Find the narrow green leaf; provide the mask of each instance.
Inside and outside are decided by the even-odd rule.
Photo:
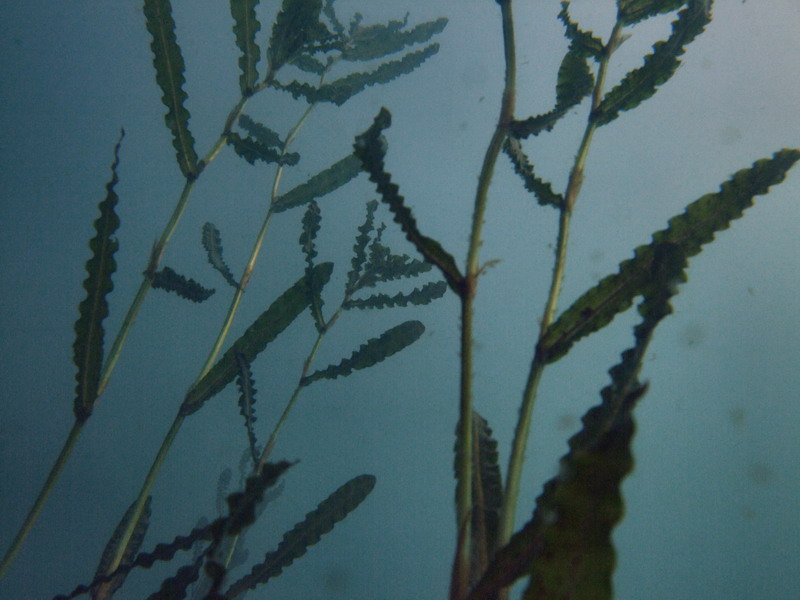
[[[98,206],[100,214],[94,222],[95,236],[88,242],[93,255],[86,263],[85,267],[88,275],[83,284],[87,296],[79,303],[79,317],[74,326],[75,338],[73,345],[73,361],[77,368],[74,407],[75,418],[80,422],[85,422],[90,416],[96,401],[103,356],[104,329],[102,323],[109,313],[106,297],[113,289],[112,275],[116,269],[114,255],[120,245],[114,235],[120,223],[115,207],[119,199],[113,188],[118,182],[117,169],[119,162],[119,151],[124,133],[122,129],[119,140],[114,149],[114,160],[111,166],[112,177],[106,186],[106,197]]]
[[[299,162],[300,156],[297,152],[284,153],[262,143],[254,137],[243,137],[235,132],[230,132],[227,137],[227,143],[232,146],[236,154],[251,164],[255,164],[256,159],[266,163],[274,163],[282,165],[295,165]]]
[[[206,222],[203,227],[202,234],[202,242],[203,246],[206,251],[209,263],[217,270],[232,287],[236,288],[240,287],[227,264],[225,263],[222,255],[223,251],[220,232],[212,223]]]
[[[359,309],[379,309],[399,306],[404,307],[409,304],[416,305],[425,305],[443,296],[447,289],[447,285],[445,281],[438,281],[436,282],[429,282],[420,288],[416,288],[410,293],[405,293],[399,292],[393,296],[386,294],[375,294],[363,299],[351,299],[344,303],[344,309],[358,308]]]
[[[400,195],[398,186],[391,182],[391,175],[385,170],[384,159],[386,151],[386,142],[381,133],[391,125],[391,113],[383,107],[369,129],[357,137],[354,144],[354,153],[361,160],[363,167],[370,175],[370,180],[375,183],[383,201],[388,205],[394,216],[394,220],[399,224],[406,237],[429,262],[441,270],[451,288],[460,295],[464,280],[453,257],[436,241],[421,234],[410,209],[405,206],[404,198]]]
[[[180,48],[175,37],[175,23],[173,19],[170,0],[145,0],[144,7],[147,28],[152,37],[151,47],[154,57],[153,63],[156,70],[156,81],[162,91],[162,100],[168,109],[165,121],[173,136],[173,144],[181,171],[187,179],[195,179],[203,167],[198,164],[194,146],[194,140],[189,128],[190,115],[184,104],[188,97],[183,88],[185,67]]]
[[[419,339],[425,329],[424,325],[419,321],[411,320],[400,324],[386,331],[377,338],[372,338],[351,354],[350,359],[344,359],[337,365],[330,365],[325,369],[317,371],[302,379],[301,385],[305,386],[322,378],[334,379],[340,376],[348,376],[355,370],[365,369],[381,362],[387,358],[399,352]]]
[[[238,367],[238,375],[236,382],[240,392],[239,401],[240,413],[244,418],[253,465],[257,465],[259,460],[259,453],[257,449],[257,441],[254,428],[254,424],[257,419],[255,413],[256,392],[255,385],[249,363],[243,354],[239,352],[234,352],[234,357]]]
[[[539,204],[543,206],[549,205],[559,209],[563,203],[563,195],[558,193],[554,192],[550,183],[546,182],[535,175],[533,167],[527,156],[522,149],[520,140],[514,137],[508,137],[504,144],[503,149],[511,160],[515,171],[523,180],[524,185],[527,190],[535,194]]]
[[[623,353],[621,362],[609,370],[612,382],[601,391],[602,402],[588,411],[582,420],[583,429],[569,440],[570,451],[560,460],[559,475],[547,482],[540,496],[532,519],[499,550],[480,581],[474,587],[467,600],[490,600],[525,574],[530,574],[530,581],[524,596],[525,600],[545,598],[572,598],[576,600],[611,600],[615,553],[611,540],[611,533],[624,514],[620,483],[632,468],[631,442],[634,431],[632,411],[647,389],[637,378],[655,327],[671,310],[669,301],[677,291],[676,281],[685,280],[686,256],[679,244],[663,243],[659,248],[652,274],[653,286],[640,305],[639,312],[644,319],[634,329],[635,345]]]
[[[134,559],[143,541],[148,528],[151,514],[152,497],[148,496],[145,502],[144,509],[140,513],[132,534],[128,541],[120,562],[120,566],[130,566]],[[135,501],[128,509],[114,531],[102,554],[100,562],[94,576],[95,581],[109,574],[108,569],[116,553],[123,534],[133,516],[136,503]],[[91,591],[92,600],[103,600],[110,599],[113,595],[124,583],[127,573],[120,573]]]
[[[497,548],[501,509],[503,501],[502,479],[498,459],[497,444],[487,420],[473,410],[474,431],[473,436],[474,447],[472,454],[474,460],[473,471],[473,505],[471,563],[472,570],[469,584],[474,585],[479,577],[484,573]]]
[[[302,231],[299,242],[305,256],[307,284],[311,290],[312,297],[311,304],[311,310],[317,330],[323,332],[326,326],[322,313],[323,300],[321,295],[322,289],[315,275],[314,259],[317,255],[314,241],[320,228],[321,214],[318,204],[313,199],[308,205],[302,220]]]
[[[213,289],[205,288],[193,279],[187,278],[170,268],[165,266],[160,270],[150,274],[151,284],[153,288],[175,293],[181,297],[194,302],[199,303],[208,299],[216,291]]]
[[[246,114],[242,114],[239,118],[237,122],[240,127],[248,132],[249,135],[263,145],[269,147],[276,147],[283,150],[284,143],[279,134],[262,122],[257,122]]]
[[[616,315],[630,307],[636,296],[650,293],[653,284],[652,270],[657,250],[664,243],[677,244],[689,259],[700,252],[704,244],[713,241],[716,232],[727,229],[732,221],[742,216],[744,210],[752,206],[754,196],[766,194],[771,186],[781,182],[790,168],[800,159],[800,150],[784,149],[774,154],[772,158],[759,160],[749,168],[740,170],[721,186],[719,192],[704,195],[688,206],[685,212],[670,219],[668,227],[655,233],[651,243],[640,246],[634,251],[634,258],[621,262],[618,273],[607,276],[583,295],[558,317],[539,342],[538,351],[547,362],[552,362],[564,356],[575,342],[607,325]]]
[[[240,50],[239,65],[241,71],[240,80],[240,90],[243,96],[251,96],[258,77],[256,66],[260,58],[260,49],[256,42],[256,34],[261,29],[261,25],[256,16],[255,8],[260,0],[230,0],[230,9],[234,22],[233,30],[235,35],[237,46]]]
[[[326,27],[319,21],[322,8],[322,0],[282,0],[281,9],[275,19],[267,52],[270,73],[274,73],[307,46],[315,41],[331,36]]]
[[[558,73],[556,89],[556,109],[560,111],[567,111],[581,102],[585,98],[591,94],[594,84],[594,77],[585,58],[573,43],[562,60]]]
[[[224,597],[230,600],[278,575],[296,559],[304,555],[309,547],[315,544],[339,522],[351,512],[367,497],[374,487],[376,479],[371,475],[361,475],[352,479],[340,487],[321,503],[290,531],[285,534],[277,549],[267,554],[263,562],[254,566],[249,574],[236,581],[225,593]]]
[[[571,42],[571,49],[583,56],[589,56],[598,61],[601,59],[605,51],[605,47],[601,39],[597,38],[590,32],[585,32],[579,28],[577,24],[573,22],[569,14],[568,8],[570,3],[565,0],[561,1],[561,10],[558,17],[565,26],[565,35]]]
[[[370,234],[374,228],[374,216],[379,203],[375,200],[369,200],[366,206],[367,209],[364,223],[358,228],[359,234],[356,238],[353,248],[354,255],[351,261],[351,269],[349,272],[345,292],[348,296],[355,291],[361,273],[367,259],[366,248],[370,240]],[[360,161],[356,156],[350,155],[358,161],[360,171]]]
[[[440,18],[416,25],[408,31],[403,31],[407,24],[408,14],[403,21],[392,20],[385,24],[377,24],[369,26],[362,26],[357,22],[355,27],[352,26],[346,49],[342,53],[342,59],[350,61],[366,61],[380,58],[390,54],[398,52],[411,45],[426,42],[435,35],[442,32],[448,23],[447,18]]]
[[[314,199],[332,192],[355,178],[361,171],[361,162],[355,155],[350,154],[312,177],[304,183],[299,185],[280,197],[272,206],[273,212],[278,213],[307,203]]]
[[[594,77],[589,68],[585,52],[581,50],[577,44],[573,42],[562,60],[558,73],[556,92],[556,105],[550,112],[518,121],[512,121],[510,129],[514,137],[522,139],[547,131],[552,130],[556,123],[587,96],[591,94],[594,83]]]
[[[244,333],[197,384],[190,389],[185,398],[181,410],[183,414],[188,415],[199,409],[203,403],[226,387],[236,376],[238,369],[235,357],[237,351],[250,363],[282,332],[308,307],[311,301],[311,294],[307,284],[307,279],[304,274],[298,281],[270,305],[247,329]],[[321,282],[326,283],[331,275],[333,264],[328,262],[318,265],[315,269]]]
[[[624,25],[629,26],[651,17],[678,9],[685,4],[687,0],[617,0],[618,10],[618,18]]]
[[[683,54],[686,46],[696,38],[710,21],[710,15],[698,5],[703,2],[691,2],[688,6],[679,12],[678,17],[672,24],[672,33],[666,41],[659,41],[653,47],[653,52],[645,57],[643,66],[628,72],[620,83],[606,94],[591,119],[599,126],[607,124],[617,118],[620,112],[632,109],[655,94],[656,90],[673,76],[680,64],[679,56]]]
[[[407,53],[400,59],[386,62],[369,72],[352,73],[318,88],[309,84],[294,81],[287,85],[275,84],[275,86],[288,91],[296,98],[304,97],[309,103],[330,102],[340,106],[352,97],[369,86],[387,83],[400,76],[411,72],[439,51],[439,45],[435,42],[420,50]]]

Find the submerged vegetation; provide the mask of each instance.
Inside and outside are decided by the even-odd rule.
[[[19,534],[7,547],[0,574],[15,567],[15,559],[113,377],[139,314],[158,292],[180,295],[190,312],[216,294],[228,294],[229,302],[203,363],[187,388],[147,475],[98,560],[96,571],[75,574],[83,583],[57,597],[112,598],[132,571],[167,562],[176,566],[150,598],[235,598],[276,578],[357,508],[380,482],[372,474],[356,473],[325,497],[271,549],[250,538],[242,551],[247,530],[290,494],[281,494],[281,482],[292,478],[296,463],[280,455],[279,438],[306,388],[349,377],[410,352],[426,331],[425,321],[401,317],[404,308],[426,306],[449,295],[460,309],[460,379],[452,381],[459,397],[455,449],[455,519],[449,529],[455,550],[449,579],[451,600],[486,600],[507,597],[511,585],[523,580],[523,598],[611,599],[616,554],[611,535],[623,516],[622,482],[633,467],[634,410],[648,392],[640,374],[649,343],[687,277],[688,262],[785,176],[800,158],[800,149],[780,149],[741,168],[717,188],[691,202],[617,268],[560,310],[573,214],[578,208],[593,136],[652,98],[677,72],[684,54],[712,20],[710,0],[616,0],[616,20],[607,38],[583,28],[563,1],[559,16],[569,46],[559,66],[552,109],[534,116],[519,115],[513,0],[497,0],[504,45],[505,88],[496,91],[501,109],[478,173],[465,261],[431,235],[429,223],[415,217],[386,161],[405,150],[393,145],[391,88],[395,79],[415,77],[440,52],[438,37],[449,24],[445,17],[414,24],[410,17],[370,24],[358,13],[345,18],[332,0],[283,0],[273,22],[262,28],[259,0],[230,0],[230,15],[238,53],[238,96],[212,146],[200,154],[191,128],[184,56],[169,0],[144,0],[144,13],[159,90],[183,188],[146,261],[139,286],[114,337],[105,332],[110,303],[124,304],[114,293],[115,256],[126,229],[117,213],[120,160],[124,162],[124,131],[115,147],[111,175],[95,221],[73,346],[76,375],[73,428]],[[491,427],[496,416],[475,411],[474,362],[481,281],[495,261],[480,258],[495,169],[512,169],[540,209],[559,216],[551,280],[543,285],[544,306],[530,350],[527,375],[509,455],[501,456]],[[611,380],[572,436],[557,475],[546,482],[526,523],[516,522],[526,455],[542,374],[586,338],[606,327],[635,304],[638,315],[633,342],[609,372]],[[182,427],[215,396],[235,387],[245,452],[239,489],[229,494],[230,470],[218,478],[219,517],[162,541],[147,536],[154,488]],[[240,275],[228,265],[240,263],[225,252],[226,225],[206,222],[197,236],[220,289],[209,287],[210,271],[193,277],[167,265],[170,243],[197,188],[222,152],[230,152],[271,177],[264,213]],[[352,131],[352,152],[315,167],[305,164],[301,135],[321,105],[341,107],[366,89],[386,87],[385,106]],[[279,268],[263,250],[274,215],[294,214],[304,266],[248,325],[237,321],[251,297],[245,293],[257,267]],[[260,379],[259,364],[269,360],[276,341],[291,337],[302,319],[311,319],[315,334],[300,358],[279,418],[269,423],[258,410],[275,383]],[[340,218],[325,197],[348,190],[359,177],[368,177],[375,197],[363,197],[348,264],[326,261],[319,242],[328,222]],[[563,189],[543,177],[529,149],[575,109],[585,112],[585,126]],[[650,19],[671,19],[671,31],[631,70],[616,82],[608,78],[616,53],[636,25]],[[331,352],[340,358],[323,365],[330,333],[376,313],[396,315],[393,326]],[[269,94],[291,97],[303,111],[288,129],[268,111],[248,110],[251,99]],[[302,166],[304,182],[285,190],[283,179]],[[406,249],[399,249],[393,226],[406,237]],[[395,224],[380,223],[382,203]],[[325,144],[323,134],[306,144]]]

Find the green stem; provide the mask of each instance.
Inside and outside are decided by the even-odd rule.
[[[539,351],[537,346],[531,365],[515,430],[507,472],[506,484],[500,519],[499,544],[504,544],[509,540],[513,530],[521,476],[538,387],[546,362]],[[560,217],[555,260],[549,293],[540,325],[540,340],[545,336],[555,317],[565,271],[570,227],[572,212],[580,192],[583,181],[584,168],[592,138],[597,126],[590,116],[573,165],[571,169],[563,204],[560,208]],[[622,25],[618,22],[614,27],[610,36],[606,52],[601,60],[592,97],[592,112],[598,107],[602,99],[602,94],[610,57],[621,42]]]
[[[76,420],[73,425],[58,457],[53,465],[43,486],[36,500],[30,509],[25,520],[0,564],[0,580],[4,576],[7,570],[13,562],[36,521],[55,485],[66,463],[81,432],[85,421]]]
[[[157,455],[152,464],[144,481],[132,513],[132,517],[128,522],[125,530],[120,538],[114,558],[106,569],[106,574],[110,573],[118,568],[131,537],[143,511],[147,499],[157,478],[161,468],[183,422],[184,416],[179,411],[163,441]]]
[[[456,509],[458,536],[454,582],[457,588],[450,593],[452,597],[461,597],[467,591],[470,567],[473,449],[473,424],[472,391],[474,302],[481,268],[479,264],[479,251],[482,241],[482,232],[488,200],[488,193],[497,160],[514,114],[516,61],[511,0],[498,0],[501,8],[505,58],[505,80],[499,120],[485,153],[475,197],[465,279],[461,299],[461,340],[460,344],[461,360],[459,422],[458,426]]]

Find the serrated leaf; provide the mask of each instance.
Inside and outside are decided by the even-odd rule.
[[[276,72],[288,61],[313,42],[331,36],[326,27],[319,20],[322,7],[322,0],[283,0],[281,8],[274,22],[267,52],[270,73]]]
[[[259,354],[305,310],[311,301],[311,294],[307,284],[307,279],[304,275],[278,298],[256,319],[200,381],[190,389],[185,398],[180,411],[185,415],[191,414],[200,408],[204,402],[225,388],[235,378],[237,371],[235,352],[242,353],[248,362],[252,363]],[[327,283],[334,265],[328,262],[315,266],[320,282]]]
[[[616,119],[621,111],[631,110],[655,94],[656,90],[673,76],[680,64],[679,56],[683,54],[686,46],[696,38],[710,21],[710,16],[693,2],[678,13],[678,19],[672,22],[672,33],[666,41],[660,41],[653,45],[653,52],[645,57],[643,66],[628,72],[619,84],[607,93],[592,116],[592,120],[599,126],[607,124]]]
[[[269,147],[276,147],[283,150],[284,143],[279,134],[265,124],[256,121],[247,115],[242,114],[237,121],[239,126],[247,131],[249,135],[263,145]]]
[[[232,273],[230,269],[224,261],[222,255],[223,251],[220,232],[212,223],[206,222],[203,227],[202,234],[202,242],[203,246],[206,251],[209,263],[218,271],[231,286],[238,289],[239,285]]]
[[[369,200],[366,205],[366,214],[364,223],[358,228],[359,234],[356,238],[353,248],[354,255],[351,261],[351,269],[348,274],[347,282],[345,292],[348,295],[352,294],[356,288],[357,282],[364,266],[367,258],[366,248],[370,240],[370,234],[374,228],[374,217],[378,204],[377,200]],[[358,161],[360,171],[360,161],[355,156],[351,155]]]
[[[276,83],[275,86],[290,92],[295,99],[303,97],[310,103],[325,102],[330,102],[340,106],[356,94],[362,91],[369,86],[387,83],[400,76],[411,72],[432,56],[438,52],[439,46],[436,42],[420,50],[408,53],[400,59],[386,62],[369,72],[352,73],[330,83],[317,87],[304,83],[294,81],[286,85]]]
[[[460,295],[464,280],[452,256],[436,241],[421,234],[410,210],[405,205],[404,197],[400,195],[398,186],[391,182],[391,175],[385,170],[384,159],[387,148],[381,132],[391,125],[391,113],[383,107],[369,129],[357,137],[354,144],[354,153],[361,160],[363,167],[370,175],[370,180],[375,183],[383,201],[387,204],[394,216],[394,220],[399,224],[406,237],[429,262],[441,270],[451,288]]]
[[[144,0],[144,11],[147,29],[152,37],[151,48],[154,56],[153,63],[156,70],[156,81],[162,91],[162,101],[168,109],[164,120],[172,134],[179,167],[185,178],[194,180],[202,169],[198,164],[194,146],[194,140],[189,128],[190,114],[184,105],[189,95],[183,90],[185,68],[181,51],[175,36],[175,23],[172,17],[170,0]]]
[[[521,139],[547,131],[552,130],[556,123],[585,97],[592,93],[594,82],[594,77],[588,66],[585,52],[581,50],[577,44],[572,43],[563,59],[558,72],[556,91],[556,104],[552,111],[523,120],[516,120],[511,122],[510,129],[514,137]]]
[[[208,299],[216,291],[213,289],[206,288],[191,278],[187,278],[179,274],[169,267],[165,266],[160,270],[150,274],[151,284],[153,288],[175,293],[181,297],[194,302],[199,303]]]
[[[374,240],[370,247],[370,255],[364,272],[355,284],[353,292],[368,287],[373,287],[378,283],[391,281],[401,278],[411,278],[427,272],[432,268],[431,264],[405,255],[392,254],[390,250],[378,241]]]
[[[772,158],[757,161],[749,168],[740,170],[720,186],[720,192],[705,195],[689,205],[683,213],[670,219],[668,227],[655,233],[651,243],[636,247],[633,258],[622,262],[617,273],[606,277],[584,294],[562,313],[539,341],[537,352],[550,363],[564,356],[575,342],[607,325],[618,314],[628,309],[636,296],[650,293],[652,286],[652,269],[658,248],[663,244],[677,244],[689,258],[699,253],[703,245],[713,240],[716,232],[727,229],[732,221],[742,216],[744,210],[752,205],[754,196],[766,194],[771,186],[781,182],[790,168],[800,159],[800,150],[785,149],[774,154]]]
[[[119,151],[124,133],[123,129],[114,149],[114,160],[111,166],[112,176],[106,187],[106,197],[98,206],[100,214],[94,222],[95,236],[88,242],[93,256],[84,264],[88,275],[82,284],[87,296],[79,303],[79,317],[74,326],[73,360],[77,369],[75,395],[73,409],[77,422],[85,422],[91,414],[96,401],[103,358],[104,327],[102,322],[109,314],[106,297],[113,289],[112,276],[116,269],[114,255],[120,245],[114,235],[120,223],[115,207],[119,199],[113,188],[118,182],[117,169],[119,162]]]
[[[350,61],[366,61],[375,59],[398,52],[411,45],[425,42],[435,35],[442,32],[448,23],[447,18],[441,18],[419,24],[407,31],[402,31],[407,24],[408,14],[403,21],[392,20],[385,24],[377,24],[369,26],[357,26],[351,31],[346,48],[342,53],[342,59]]]
[[[685,4],[687,0],[617,0],[618,12],[618,18],[624,25],[629,26],[651,17],[678,9]]]
[[[568,12],[569,2],[565,0],[561,2],[561,10],[558,17],[565,26],[565,36],[571,41],[571,49],[583,56],[589,56],[599,61],[602,57],[605,51],[605,47],[601,39],[597,38],[590,32],[585,32],[579,28],[577,24],[573,22]]]
[[[474,445],[472,456],[474,460],[472,481],[473,485],[473,519],[472,519],[470,584],[473,585],[486,569],[497,548],[501,509],[503,501],[502,479],[498,461],[497,444],[487,420],[473,410],[474,433],[472,438]],[[458,462],[456,457],[456,472]]]
[[[322,313],[323,301],[321,295],[322,289],[315,277],[314,259],[318,254],[313,243],[320,228],[321,214],[318,204],[313,199],[308,205],[302,220],[302,231],[299,242],[305,256],[307,284],[312,291],[311,310],[317,330],[322,333],[326,326]]]
[[[236,361],[238,369],[238,375],[236,382],[239,389],[239,401],[240,413],[244,418],[253,465],[257,465],[259,460],[259,454],[257,448],[257,441],[254,428],[256,418],[254,406],[256,401],[256,392],[255,385],[249,363],[244,355],[240,352],[234,352],[234,357]]]
[[[280,197],[272,206],[273,213],[278,213],[302,205],[327,194],[346,184],[357,176],[361,171],[361,162],[355,155],[350,154],[312,177],[304,183],[299,185]]]
[[[148,496],[145,502],[144,508],[140,513],[132,534],[129,538],[121,559],[118,565],[127,567],[131,565],[143,541],[148,528],[151,514],[151,505],[152,497]],[[137,502],[135,501],[128,509],[114,531],[102,554],[100,562],[94,576],[95,581],[109,574],[107,572],[117,552],[122,536],[133,516]],[[127,573],[120,573],[104,583],[92,589],[91,594],[93,600],[103,600],[110,599],[116,591],[124,583]]]
[[[351,299],[344,303],[344,309],[358,308],[359,309],[379,309],[399,306],[404,307],[409,304],[416,305],[423,305],[428,304],[434,300],[443,296],[447,289],[446,281],[428,282],[420,288],[415,288],[411,293],[404,293],[400,292],[392,296],[385,294],[375,294],[363,299]]]
[[[315,544],[339,522],[351,512],[369,495],[375,484],[375,477],[371,475],[361,475],[352,479],[340,487],[321,503],[290,531],[285,534],[277,549],[267,554],[263,562],[254,566],[249,574],[236,582],[225,592],[224,597],[232,599],[248,590],[277,576],[296,559],[304,555],[309,547]]]
[[[227,143],[232,146],[237,155],[244,159],[251,164],[255,164],[256,159],[266,163],[274,163],[282,165],[295,165],[299,162],[300,156],[297,152],[284,153],[262,143],[253,137],[243,137],[235,132],[230,132],[227,137]]]
[[[490,600],[525,574],[530,574],[529,584],[523,596],[526,600],[545,598],[573,598],[577,600],[611,600],[615,553],[611,540],[612,530],[624,515],[620,484],[632,468],[631,442],[634,431],[632,411],[647,389],[638,378],[644,356],[656,325],[671,311],[669,300],[677,291],[674,282],[685,278],[686,256],[679,244],[665,243],[660,246],[653,274],[654,285],[638,307],[643,319],[634,329],[635,345],[623,353],[621,362],[609,370],[612,382],[601,391],[602,402],[588,411],[582,420],[583,429],[569,440],[570,451],[561,459],[559,474],[546,483],[531,520],[498,551],[483,576],[470,593],[467,600]]]
[[[514,137],[508,137],[504,143],[503,149],[511,160],[515,171],[523,180],[524,185],[527,190],[535,194],[539,204],[543,206],[549,205],[559,209],[564,201],[562,194],[554,192],[550,183],[546,182],[535,175],[533,167],[527,156],[522,149],[520,140]]]
[[[319,379],[334,379],[341,376],[348,376],[355,370],[365,369],[379,363],[415,342],[421,336],[425,329],[424,325],[420,321],[411,320],[400,324],[386,331],[377,338],[372,338],[351,354],[350,358],[344,359],[337,365],[330,365],[326,368],[315,372],[301,380],[301,385],[305,386]]]
[[[230,0],[230,9],[234,22],[233,30],[236,38],[236,44],[241,53],[238,63],[241,71],[240,80],[240,89],[242,96],[248,97],[252,94],[258,78],[258,73],[256,67],[260,59],[260,49],[256,41],[256,34],[261,29],[261,25],[256,15],[255,8],[260,0]]]
[[[601,391],[602,403],[588,411],[582,420],[584,428],[569,440],[570,451],[561,459],[559,475],[548,482],[537,502],[532,522],[532,536],[538,548],[529,569],[531,577],[523,599],[528,600],[550,597],[569,597],[578,600],[613,600],[612,577],[617,557],[611,540],[612,530],[623,517],[624,509],[621,491],[622,481],[634,467],[631,446],[634,430],[632,411],[647,389],[637,378],[655,327],[671,310],[669,300],[677,291],[676,281],[685,279],[686,255],[677,244],[664,243],[660,246],[653,272],[653,286],[640,305],[639,311],[644,320],[635,327],[635,345],[622,353],[622,361],[610,369],[611,383]]]

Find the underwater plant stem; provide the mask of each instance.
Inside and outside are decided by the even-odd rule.
[[[175,207],[167,224],[158,240],[154,245],[149,258],[147,267],[143,274],[142,281],[133,300],[130,305],[110,350],[103,363],[98,388],[98,397],[102,395],[107,385],[118,360],[125,342],[146,296],[151,287],[151,276],[157,269],[168,243],[176,229],[181,217],[184,212],[195,181],[187,179],[178,202]]]
[[[0,563],[0,579],[2,579],[8,569],[13,562],[36,521],[49,496],[53,490],[58,479],[69,457],[86,421],[81,421],[76,419],[58,456],[49,473],[47,478],[34,503],[30,509],[23,524]]]
[[[230,303],[226,317],[221,327],[216,340],[196,380],[195,385],[210,370],[217,358],[228,335],[245,290],[252,275],[273,215],[272,207],[279,198],[279,188],[284,168],[283,165],[279,165],[274,178],[270,195],[270,205],[257,235],[252,249],[238,286]],[[311,104],[288,134],[283,149],[283,155],[307,120],[316,104]]]
[[[459,598],[467,593],[470,570],[470,563],[473,468],[473,403],[472,399],[474,302],[480,273],[479,254],[486,209],[488,204],[488,193],[497,160],[514,116],[516,85],[516,64],[512,4],[512,0],[500,0],[505,62],[505,81],[502,96],[500,115],[485,154],[476,191],[468,253],[465,280],[461,296],[461,339],[460,346],[461,360],[459,417],[456,455],[457,464],[456,515],[458,532],[455,571],[452,580],[451,598]]]
[[[618,21],[610,34],[605,53],[600,62],[593,92],[591,110],[583,136],[570,173],[560,213],[555,260],[549,293],[543,315],[541,319],[539,341],[544,337],[554,320],[561,291],[565,270],[572,212],[582,187],[585,164],[593,136],[598,126],[591,117],[602,101],[603,89],[611,56],[622,40],[622,23]],[[546,359],[539,350],[537,345],[531,365],[515,430],[508,466],[500,520],[499,541],[501,545],[507,543],[513,531],[521,476],[539,382],[546,365]]]
[[[138,522],[144,509],[145,504],[165,460],[183,422],[185,416],[179,411],[164,439],[143,483],[138,497],[131,513],[131,518],[128,522],[124,531],[119,539],[114,557],[106,569],[106,574],[110,573],[118,568]]]
[[[275,444],[278,435],[281,429],[288,417],[303,387],[303,379],[307,376],[314,358],[321,344],[327,329],[318,333],[317,337],[311,350],[305,360],[303,366],[297,385],[290,399],[287,403],[278,421],[274,427],[265,446],[261,456],[256,470],[263,468],[267,461]]]

